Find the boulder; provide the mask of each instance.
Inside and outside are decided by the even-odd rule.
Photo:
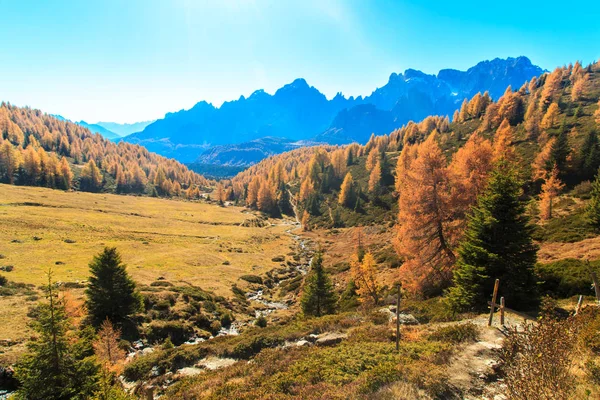
[[[329,333],[325,333],[321,335],[319,335],[318,339],[316,341],[316,345],[321,346],[331,346],[339,343],[343,340],[347,338],[348,335],[345,333],[339,333],[331,332]]]

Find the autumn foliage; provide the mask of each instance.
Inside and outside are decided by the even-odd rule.
[[[166,196],[179,196],[186,190],[210,186],[210,181],[191,171],[177,161],[154,154],[140,146],[121,142],[117,144],[107,140],[74,123],[63,121],[34,109],[16,107],[4,102],[0,106],[0,182],[4,183],[48,187],[66,190],[75,189],[94,192],[105,191],[121,193],[152,194],[152,188],[156,188],[159,194]]]

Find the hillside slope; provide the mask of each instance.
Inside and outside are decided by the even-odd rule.
[[[103,191],[111,192],[179,196],[186,190],[188,195],[197,196],[198,186],[206,186],[210,183],[204,177],[193,172],[178,162],[155,154],[140,146],[124,143],[116,144],[102,137],[77,124],[45,114],[38,110],[17,107],[3,102],[0,106],[0,183],[80,190],[96,192]]]

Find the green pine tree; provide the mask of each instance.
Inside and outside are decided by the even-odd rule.
[[[84,399],[92,397],[98,378],[98,366],[93,359],[89,338],[84,335],[74,342],[68,337],[69,323],[64,300],[59,298],[52,280],[50,271],[48,275],[48,284],[45,289],[47,302],[39,305],[32,326],[37,335],[35,339],[27,344],[28,351],[19,362],[16,367],[16,376],[21,385],[16,395],[16,399],[41,400]]]
[[[586,137],[581,147],[579,158],[581,162],[580,172],[584,178],[588,179],[592,178],[600,166],[600,144],[596,132],[591,130]]]
[[[359,297],[357,291],[358,288],[354,280],[350,279],[347,284],[346,289],[342,293],[338,301],[338,307],[340,311],[349,311],[356,310],[360,306],[360,302]]]
[[[301,306],[304,314],[319,317],[323,315],[334,313],[335,309],[336,299],[332,284],[328,275],[325,271],[322,264],[322,257],[321,253],[317,253],[313,258],[311,264],[311,268],[306,278],[303,293],[301,300]]]
[[[87,299],[86,303],[93,326],[98,326],[107,318],[116,325],[122,325],[130,315],[138,311],[141,306],[141,299],[134,282],[129,276],[119,254],[115,248],[105,248],[103,252],[96,256],[89,265],[91,274],[86,292]]]
[[[525,205],[520,199],[522,191],[516,170],[506,161],[500,161],[492,173],[486,191],[480,196],[477,206],[473,208],[464,239],[458,249],[458,260],[454,275],[454,286],[449,289],[448,300],[454,311],[474,310],[483,312],[487,309],[495,279],[500,279],[500,295],[505,297],[508,306],[517,309],[527,309],[537,304],[536,283],[533,270],[537,256],[537,247],[531,239],[532,227],[526,214]]]
[[[591,197],[590,201],[587,207],[587,213],[588,219],[590,223],[596,230],[600,229],[600,169],[595,179],[592,184]]]

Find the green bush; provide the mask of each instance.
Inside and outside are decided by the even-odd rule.
[[[468,323],[452,325],[440,328],[434,332],[430,334],[428,338],[429,340],[438,341],[456,344],[468,341],[476,341],[478,337],[478,329],[476,325],[471,322],[466,322]]]
[[[250,283],[261,284],[263,284],[263,280],[260,276],[254,275],[244,275],[239,278]]]
[[[600,275],[600,261],[595,261],[588,263],[584,261],[576,259],[564,259],[552,263],[536,265],[536,273],[540,281],[540,285],[543,293],[562,298],[566,298],[577,295],[590,295],[594,293],[591,287],[591,272],[594,271]]]
[[[267,325],[267,320],[265,316],[261,315],[256,319],[255,324],[255,326],[262,328],[265,328]]]
[[[193,327],[188,324],[177,321],[152,321],[146,329],[146,337],[151,342],[162,342],[168,338],[176,345],[181,345],[191,337],[194,332]]]
[[[1,275],[0,276],[0,286],[6,286],[8,282],[8,279],[5,277]]]
[[[228,352],[226,356],[239,359],[248,359],[261,351],[262,349],[275,347],[284,344],[284,339],[277,337],[259,336],[255,336],[242,341],[235,346],[232,351]]]
[[[157,281],[155,281],[150,284],[150,286],[155,287],[169,287],[173,286],[173,284],[167,281],[161,280]]]

